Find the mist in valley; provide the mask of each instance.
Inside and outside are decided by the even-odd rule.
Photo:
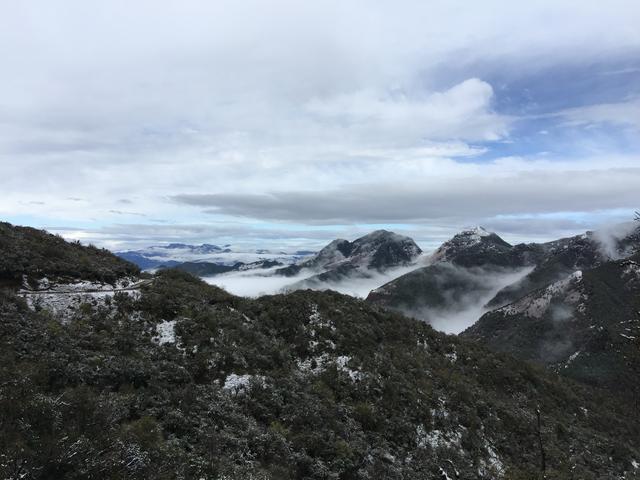
[[[486,305],[500,290],[520,280],[532,271],[533,267],[511,270],[504,270],[486,269],[477,267],[469,269],[451,266],[468,279],[470,283],[478,286],[478,288],[469,290],[460,295],[456,292],[444,291],[448,307],[440,308],[427,306],[416,308],[400,308],[399,310],[406,315],[427,322],[435,329],[450,334],[458,334],[475,323],[482,315],[490,310]]]
[[[208,283],[218,286],[235,295],[253,298],[260,296],[281,293],[294,290],[297,283],[306,281],[319,272],[305,269],[299,275],[287,277],[274,274],[277,268],[256,271],[236,272],[202,278]],[[303,285],[301,289],[326,290],[333,290],[348,295],[364,299],[370,291],[383,285],[421,266],[413,264],[411,265],[390,269],[383,273],[373,270],[365,270],[362,277],[352,277],[338,281],[321,282]]]

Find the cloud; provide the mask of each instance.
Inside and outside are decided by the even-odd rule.
[[[289,291],[289,287],[294,286],[318,273],[317,271],[303,270],[298,275],[291,277],[272,275],[276,268],[258,271],[234,272],[204,278],[208,283],[216,285],[235,295],[253,297],[264,295],[280,293],[284,291]],[[332,290],[361,298],[365,298],[371,290],[380,286],[416,268],[416,265],[412,266],[395,268],[382,273],[374,271],[367,271],[368,278],[354,277],[335,282],[315,282],[311,284],[304,283],[298,288],[320,290]]]
[[[258,273],[254,272],[236,272],[210,277],[205,277],[204,280],[211,284],[216,285],[235,295],[249,297],[257,297],[263,295],[267,295],[280,293],[283,288],[298,280],[303,280],[305,275],[300,275],[293,277],[287,277],[272,275],[274,269],[269,270],[264,270]]]
[[[558,114],[564,118],[567,124],[573,126],[588,126],[600,124],[607,124],[617,126],[631,127],[635,130],[640,130],[640,97],[636,97],[623,102],[597,104],[565,110]]]
[[[395,142],[414,141],[423,138],[435,140],[446,140],[455,138],[473,141],[480,140],[496,140],[506,135],[510,121],[508,117],[496,113],[491,110],[491,101],[494,93],[491,85],[477,78],[470,78],[442,92],[429,93],[422,98],[411,98],[403,92],[388,92],[360,91],[348,94],[341,94],[328,98],[314,98],[306,104],[307,110],[324,120],[339,124],[353,135],[379,139],[384,136]]]
[[[627,237],[639,227],[636,222],[631,221],[623,223],[605,225],[594,232],[594,240],[599,244],[601,252],[605,257],[616,260],[627,256],[631,253],[621,250],[620,241]]]
[[[441,307],[424,306],[398,307],[400,311],[409,316],[426,321],[436,329],[446,333],[457,334],[474,324],[481,316],[489,310],[485,306],[499,291],[523,278],[532,271],[533,267],[514,269],[502,269],[477,267],[465,268],[449,264],[442,264],[442,274],[431,273],[435,276],[435,283],[440,285],[440,293],[445,300],[445,305]],[[462,281],[467,282],[466,291],[460,291],[460,287],[451,285]]]
[[[446,182],[430,181],[420,184],[388,184],[352,185],[329,191],[294,191],[265,194],[184,194],[171,197],[175,202],[209,209],[211,213],[284,221],[308,223],[348,223],[353,222],[386,223],[416,222],[443,219],[469,219],[519,213],[543,213],[557,211],[560,205],[563,211],[578,211],[623,208],[633,208],[637,200],[637,187],[640,183],[640,167],[594,171],[526,172],[500,177],[486,177],[448,178]]]
[[[292,251],[307,248],[319,249],[332,239],[340,236],[356,238],[370,231],[366,228],[343,228],[339,227],[314,229],[310,228],[299,229],[280,226],[273,228],[258,224],[245,224],[237,222],[216,222],[196,224],[184,224],[168,223],[159,219],[149,219],[157,224],[125,223],[118,223],[94,228],[48,225],[47,230],[59,234],[68,239],[103,245],[115,251],[142,248],[151,245],[180,242],[198,244],[205,243],[232,244],[235,249],[250,248],[261,248]]]
[[[146,217],[146,214],[135,212],[126,211],[110,209],[109,212],[118,215],[124,215],[137,216]]]
[[[119,235],[101,227],[130,221],[133,236],[145,235],[134,212],[172,224],[194,240],[201,235],[178,225],[229,224],[251,218],[298,222],[292,229],[302,231],[310,223],[347,222],[334,230],[373,221],[418,221],[440,219],[439,224],[405,226],[435,232],[485,220],[450,213],[461,209],[477,215],[494,215],[501,201],[507,213],[561,212],[567,208],[593,212],[627,205],[627,181],[608,197],[580,176],[578,184],[594,190],[593,198],[574,192],[572,176],[559,174],[565,183],[549,181],[549,185],[567,192],[541,196],[533,191],[546,185],[539,176],[527,183],[524,172],[546,170],[551,178],[560,169],[610,171],[602,178],[618,182],[615,170],[639,165],[637,135],[621,139],[619,130],[636,129],[640,6],[621,0],[608,1],[607,7],[578,1],[484,2],[354,1],[297,2],[293,0],[185,1],[178,4],[116,0],[91,6],[80,0],[62,0],[54,4],[18,2],[3,7],[0,24],[0,188],[3,193],[0,216],[17,221],[24,219],[42,226],[66,225],[103,242],[119,242]],[[602,156],[596,160],[583,160],[581,147],[597,140]],[[508,198],[509,188],[496,180],[523,185],[522,199]],[[585,125],[614,125],[595,140]],[[586,77],[599,77],[597,88],[574,88]],[[268,227],[280,235],[280,224],[256,228],[254,239]],[[545,146],[532,132],[549,131]],[[555,152],[552,160],[541,162],[542,150]],[[212,195],[205,206],[196,200],[198,195]],[[121,208],[130,200],[136,209]],[[44,204],[28,204],[34,197]],[[471,198],[475,182],[479,193]]]

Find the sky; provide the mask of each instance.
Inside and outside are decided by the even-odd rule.
[[[640,205],[640,3],[636,1],[386,1],[323,0],[315,3],[290,0],[175,1],[0,1],[0,220],[41,228],[116,250],[176,241],[284,248],[316,248],[337,237],[352,238],[381,227],[412,236],[422,247],[433,247],[463,228],[480,224],[511,241],[548,240],[627,220]]]

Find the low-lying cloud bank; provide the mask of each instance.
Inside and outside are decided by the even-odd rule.
[[[283,288],[297,280],[303,280],[305,276],[287,277],[274,275],[276,268],[258,271],[232,272],[224,274],[203,278],[207,283],[218,286],[235,295],[254,298],[259,296],[279,293]]]
[[[274,275],[276,268],[267,270],[240,272],[235,272],[204,278],[206,282],[220,287],[235,295],[251,297],[281,293],[288,290],[290,286],[308,279],[318,272],[307,270],[303,270],[299,275],[288,277]],[[302,287],[317,290],[332,290],[359,298],[365,298],[370,291],[420,266],[419,264],[389,270],[384,273],[373,271],[367,271],[367,278],[350,278],[335,282],[325,282],[312,286]]]
[[[401,309],[403,314],[428,322],[436,329],[447,333],[458,334],[473,324],[488,310],[485,306],[501,289],[519,280],[531,272],[532,268],[503,271],[477,268],[467,269],[452,267],[458,269],[472,281],[485,287],[481,290],[468,292],[451,300],[449,308],[424,308]],[[204,278],[208,283],[221,287],[234,295],[250,297],[283,293],[298,282],[303,282],[313,276],[311,271],[304,271],[297,276],[289,277],[274,275],[276,268],[267,270],[242,272],[235,272]],[[370,272],[368,278],[350,278],[335,282],[326,282],[302,287],[317,290],[332,290],[359,298],[365,298],[373,290],[421,266],[414,265],[393,269],[384,273]]]
[[[452,306],[445,308],[433,308],[429,307],[398,309],[403,313],[408,316],[425,321],[437,330],[451,334],[458,334],[475,323],[481,316],[490,310],[484,306],[503,288],[520,280],[532,271],[534,267],[529,267],[521,269],[497,271],[493,269],[474,268],[468,269],[452,266],[470,279],[470,283],[482,285],[482,289],[470,290],[461,296],[457,296],[448,303]]]

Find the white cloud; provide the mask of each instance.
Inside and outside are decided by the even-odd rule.
[[[608,124],[616,126],[624,126],[633,128],[635,130],[640,130],[640,97],[635,97],[623,102],[597,104],[588,106],[569,109],[559,113],[566,121],[567,125],[588,126],[598,124]]]
[[[314,98],[305,105],[309,111],[327,121],[338,124],[353,134],[364,139],[374,139],[377,143],[383,138],[390,142],[403,143],[409,141],[415,143],[424,138],[435,140],[444,140],[455,138],[469,141],[488,140],[496,140],[507,134],[509,119],[492,111],[491,102],[493,95],[493,88],[487,83],[472,77],[442,92],[432,92],[420,98],[412,98],[403,92],[388,92],[360,91],[348,94],[341,94],[328,98]]]
[[[177,203],[198,207],[211,213],[245,217],[315,224],[333,224],[359,222],[382,223],[422,222],[431,220],[484,218],[498,215],[551,213],[556,211],[575,212],[622,208],[631,210],[637,201],[637,187],[640,183],[640,170],[637,157],[621,161],[617,169],[609,159],[596,168],[592,162],[557,163],[544,161],[537,163],[514,159],[500,160],[491,165],[463,165],[444,160],[425,161],[426,168],[432,167],[436,173],[432,175],[418,175],[419,167],[393,172],[394,164],[390,164],[390,170],[380,167],[387,178],[372,176],[376,181],[357,183],[343,183],[320,190],[302,189],[256,193],[183,194],[172,197]]]
[[[289,291],[292,286],[318,273],[310,270],[303,270],[297,276],[287,277],[272,275],[276,268],[258,271],[234,272],[204,278],[208,283],[216,285],[236,295],[251,297],[281,293],[285,291]],[[312,285],[304,284],[301,289],[311,288],[317,290],[331,290],[357,297],[366,298],[370,291],[390,281],[415,269],[416,265],[391,269],[383,273],[375,271],[368,272],[369,278],[360,278],[356,276],[336,282],[319,282]]]
[[[533,188],[546,188],[540,176],[528,183],[521,177],[529,171],[607,170],[638,166],[633,153],[576,161],[523,158],[495,160],[485,165],[468,161],[491,152],[485,140],[511,141],[516,119],[496,109],[505,87],[492,69],[498,64],[503,78],[621,56],[635,58],[640,50],[640,7],[633,2],[612,0],[606,6],[582,2],[447,2],[331,0],[318,2],[240,0],[215,2],[188,0],[178,3],[115,0],[97,5],[78,0],[54,2],[6,2],[0,8],[0,192],[0,215],[36,217],[48,225],[138,225],[141,217],[174,223],[184,235],[191,231],[178,226],[210,224],[226,236],[226,225],[247,221],[227,216],[209,216],[166,200],[173,195],[283,195],[298,191],[308,199],[312,191],[333,210],[352,185],[356,194],[366,188],[379,190],[381,198],[403,200],[402,189],[407,184],[409,205],[380,205],[381,218],[442,217],[453,226],[445,208],[439,214],[433,204],[456,203],[456,191],[479,212],[491,213],[501,205],[543,212],[562,209],[569,195],[554,194],[535,209],[506,197],[508,186],[498,186],[485,209],[480,207],[485,200],[473,195],[474,181],[485,194],[491,178],[523,181],[531,201]],[[565,111],[567,122],[614,122],[637,126],[637,104],[613,103]],[[599,185],[591,185],[581,176],[581,185],[596,192],[581,210],[626,206],[627,182],[621,179],[621,191],[607,199]],[[246,204],[260,197],[248,197],[235,207],[239,215],[247,214]],[[570,174],[560,174],[564,187],[571,188]],[[106,228],[100,241],[117,241]],[[426,200],[425,214],[403,213],[416,210]],[[362,223],[366,219],[343,215],[348,221]],[[431,196],[416,194],[418,188],[432,190]],[[605,173],[610,181],[618,181],[614,173]],[[126,209],[118,201],[130,199]]]

